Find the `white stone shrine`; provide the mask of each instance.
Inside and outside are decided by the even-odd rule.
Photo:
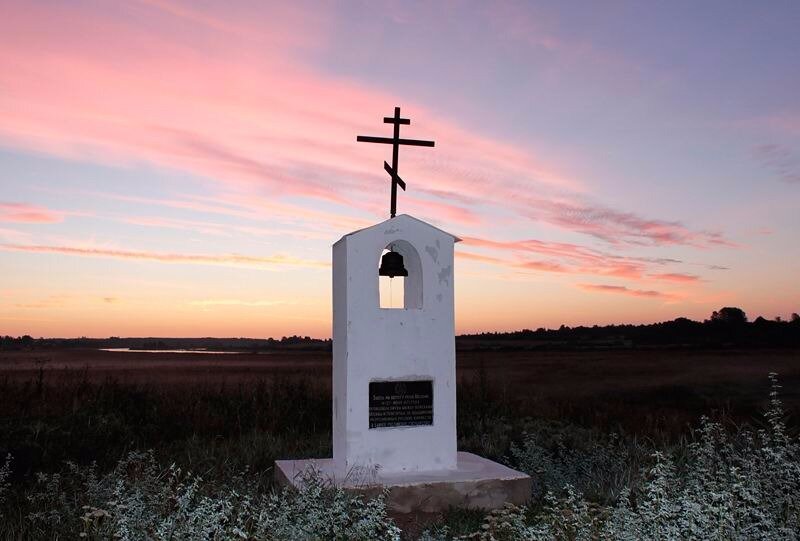
[[[347,471],[353,468],[377,468],[383,474],[456,469],[456,402],[453,273],[454,243],[460,239],[407,215],[402,215],[380,224],[346,235],[333,246],[333,457],[337,470]],[[409,276],[390,278],[395,281],[404,280],[404,308],[379,308],[378,264],[384,250],[390,249],[402,255]],[[374,397],[404,397],[412,387],[426,387],[418,399]]]
[[[440,511],[450,506],[497,508],[506,502],[523,503],[529,496],[532,482],[529,476],[475,455],[457,451],[454,310],[454,243],[460,239],[411,216],[401,215],[342,237],[333,247],[333,459],[277,460],[275,473],[278,483],[299,486],[303,472],[311,468],[337,485],[369,492],[385,487],[389,489],[389,508],[395,512]],[[403,282],[403,308],[380,308],[378,264],[386,249],[400,254],[408,276],[391,278]]]

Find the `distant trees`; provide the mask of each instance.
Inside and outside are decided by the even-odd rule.
[[[20,337],[15,338],[11,336],[0,336],[0,350],[12,350],[32,347],[36,342],[34,338],[29,335],[25,335]]]
[[[509,332],[488,332],[457,336],[457,344],[460,349],[477,348],[567,348],[613,348],[670,346],[693,347],[739,346],[800,347],[800,316],[796,311],[786,319],[776,318],[768,320],[760,316],[751,323],[742,308],[728,306],[712,312],[709,318],[701,322],[682,317],[669,321],[650,324],[628,324],[580,326],[571,327],[563,324],[553,330],[542,327]],[[122,338],[115,336],[106,339],[82,338],[61,339],[55,338],[34,338],[28,335],[17,337],[0,335],[0,351],[7,350],[55,348],[113,348],[127,347],[133,349],[203,349],[219,351],[247,351],[254,352],[277,349],[329,351],[333,341],[329,338],[321,339],[296,335],[262,339],[234,338]]]
[[[535,331],[530,328],[509,332],[489,332],[457,336],[457,346],[460,350],[479,349],[577,349],[596,348],[601,349],[641,347],[800,347],[800,316],[796,313],[785,319],[765,319],[762,315],[750,322],[744,310],[738,307],[728,306],[714,311],[705,321],[697,321],[683,317],[659,323],[634,325],[626,324],[600,326],[596,325],[571,327],[563,324],[556,328],[550,329],[539,327]]]
[[[747,323],[747,317],[744,311],[737,307],[724,307],[717,311],[713,311],[709,320],[713,323],[719,323],[731,325],[739,325]]]

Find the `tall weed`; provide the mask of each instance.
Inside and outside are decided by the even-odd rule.
[[[303,488],[296,492],[290,490],[258,492],[247,471],[232,479],[226,488],[209,487],[200,476],[184,472],[174,465],[164,469],[159,465],[152,452],[131,452],[107,475],[98,477],[92,467],[82,468],[70,463],[60,473],[40,474],[37,484],[27,496],[32,510],[27,516],[27,522],[18,532],[21,536],[50,537],[78,537],[91,539],[152,540],[183,539],[340,540],[400,540],[400,532],[388,516],[383,497],[365,500],[328,484],[311,472],[305,477]]]

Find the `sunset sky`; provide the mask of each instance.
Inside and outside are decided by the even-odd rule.
[[[389,136],[391,126],[381,122],[398,105],[411,121],[403,136],[436,140],[436,148],[401,148],[400,171],[409,188],[399,195],[398,209],[464,238],[456,247],[456,323],[458,332],[667,320],[681,315],[701,320],[722,306],[740,306],[751,317],[788,317],[800,303],[800,2],[745,2],[229,2],[154,0],[119,2],[0,2],[0,334],[46,336],[331,336],[331,245],[344,234],[388,218],[389,182],[381,162],[390,159],[390,146],[356,143],[356,134]]]

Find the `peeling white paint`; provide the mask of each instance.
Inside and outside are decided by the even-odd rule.
[[[441,268],[437,274],[440,284],[444,282],[448,287],[450,283],[450,279],[452,275],[452,264],[448,266]]]
[[[426,246],[425,248],[425,252],[429,254],[429,256],[433,259],[434,263],[438,263],[438,249],[433,247],[434,246]]]

